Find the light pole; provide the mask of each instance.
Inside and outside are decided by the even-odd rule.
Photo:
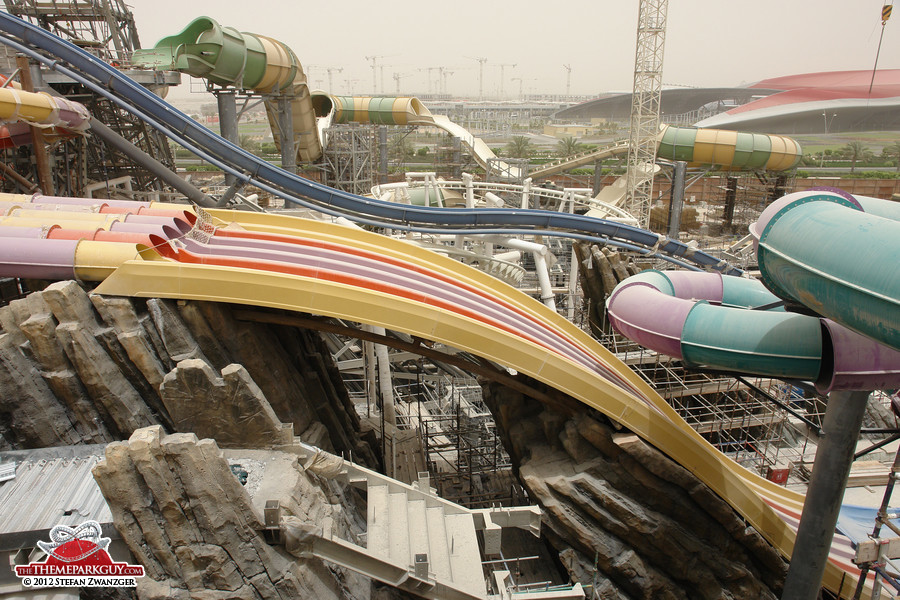
[[[833,113],[830,122],[827,116],[826,110],[823,110],[824,133],[828,136],[830,124],[833,124],[833,121],[836,116],[836,113]],[[820,168],[824,168],[824,162],[825,150],[823,147],[820,163]]]

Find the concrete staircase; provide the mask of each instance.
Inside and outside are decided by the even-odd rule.
[[[485,585],[473,514],[462,507],[444,501],[431,493],[390,482],[370,481],[367,486],[368,501],[367,514],[367,550],[372,554],[397,565],[405,565],[416,577],[426,581],[444,584],[474,597],[485,597]]]
[[[501,530],[507,527],[521,528],[540,536],[540,513],[538,507],[523,507],[471,510],[438,497],[430,487],[427,474],[421,474],[418,482],[408,485],[349,462],[311,446],[295,444],[306,469],[319,476],[344,481],[365,490],[367,498],[367,529],[364,546],[338,537],[332,532],[330,523],[323,523],[312,529],[294,526],[288,519],[282,519],[274,512],[266,517],[267,524],[292,554],[302,557],[314,556],[343,566],[423,598],[438,600],[486,600],[522,597],[510,587],[500,588],[500,595],[489,594],[477,532],[483,532],[484,554],[499,554]],[[548,598],[585,598],[581,587],[577,585],[560,590],[527,593],[529,600]],[[495,573],[491,579],[494,586],[510,580],[507,572],[500,577]]]

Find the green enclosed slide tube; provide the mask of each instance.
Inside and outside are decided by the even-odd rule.
[[[210,17],[199,17],[193,21],[180,33],[163,38],[151,49],[142,49],[135,52],[132,61],[135,66],[163,70],[174,70],[207,80],[215,84],[265,94],[282,94],[289,99],[292,116],[294,145],[297,150],[297,159],[304,163],[314,161],[321,157],[323,150],[305,74],[297,57],[287,45],[271,38],[222,26]],[[276,108],[268,102],[266,107],[275,142],[280,146],[281,137]]]
[[[802,157],[802,149],[797,141],[785,136],[740,132],[725,130],[688,128],[665,126],[661,133],[657,154],[659,158],[712,166],[729,170],[758,170],[781,171],[793,168],[799,163]]]
[[[300,67],[299,61],[291,49],[281,42],[267,37],[222,26],[213,19],[204,16],[194,20],[180,33],[163,38],[151,49],[142,49],[135,52],[132,61],[137,66],[160,69],[175,70],[225,86],[232,86],[264,93],[286,90],[293,84]]]

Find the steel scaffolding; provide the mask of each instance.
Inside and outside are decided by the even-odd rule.
[[[441,496],[469,508],[523,505],[526,496],[513,475],[510,460],[497,433],[493,417],[482,400],[482,389],[477,380],[470,378],[449,378],[438,385],[437,396],[442,400],[428,402],[421,421],[421,434],[431,481]]]
[[[658,131],[660,123],[660,101],[667,8],[669,0],[640,0],[631,113],[627,177],[627,190],[624,208],[638,219],[642,228],[648,227],[652,193]]]
[[[371,125],[347,124],[333,126],[326,131],[327,143],[324,159],[323,183],[331,187],[358,194],[369,194],[376,180],[378,157],[378,146],[376,128]]]
[[[129,62],[132,52],[141,47],[133,15],[123,0],[4,0],[7,11],[11,14],[29,21],[59,36],[72,42],[115,66],[123,66]]]

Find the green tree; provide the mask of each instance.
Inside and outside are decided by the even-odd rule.
[[[882,156],[889,159],[895,160],[897,172],[900,172],[900,140],[889,145],[884,147],[882,151]]]
[[[406,135],[401,135],[391,139],[389,146],[389,157],[397,162],[397,167],[402,168],[408,158],[414,156],[415,152],[413,145]]]
[[[534,148],[529,139],[524,136],[514,136],[506,146],[508,156],[514,158],[526,158],[530,157],[534,149]]]
[[[239,143],[240,147],[246,150],[251,153],[256,154],[260,151],[260,144],[253,136],[249,135],[240,135],[239,139]]]
[[[562,157],[568,157],[576,154],[584,150],[585,146],[577,141],[578,140],[570,135],[559,140],[557,144],[557,152]]]
[[[851,160],[851,168],[850,173],[854,173],[857,161],[860,161],[864,162],[871,159],[873,155],[872,151],[860,141],[856,140],[850,142],[841,149],[844,154]]]

